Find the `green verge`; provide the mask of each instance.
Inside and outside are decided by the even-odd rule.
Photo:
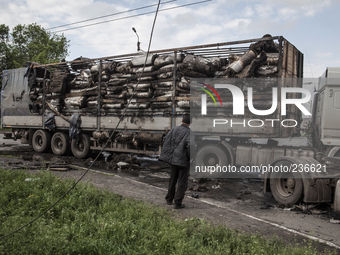
[[[1,131],[6,132],[10,132],[13,130],[10,128],[0,128],[0,133]]]
[[[318,254],[310,242],[302,247],[287,245],[276,239],[269,240],[257,235],[248,235],[220,226],[213,226],[206,221],[198,219],[182,220],[177,219],[168,211],[162,208],[139,201],[125,198],[111,192],[99,189],[89,184],[80,183],[65,198],[40,219],[27,227],[7,238],[0,240],[0,254],[163,254],[305,254]],[[32,175],[22,171],[0,170],[0,237],[5,235],[20,227],[36,217],[54,202],[74,184],[74,180],[62,180],[50,173],[45,171]]]

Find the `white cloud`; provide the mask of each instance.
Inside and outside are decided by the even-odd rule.
[[[292,10],[296,10],[294,11],[299,12],[300,15],[307,16],[313,16],[318,12],[324,10],[322,9],[329,6],[332,4],[332,0],[326,0],[322,1],[318,0],[272,0],[269,2],[277,4],[278,7],[291,9]]]
[[[243,16],[248,17],[252,17],[254,15],[254,11],[252,6],[246,6],[243,11]]]
[[[315,55],[318,57],[323,57],[321,58],[329,57],[333,54],[330,52],[317,52]]]
[[[292,9],[292,8],[285,7],[283,8],[278,11],[279,17],[280,19],[285,20],[292,18],[297,14],[297,10]]]
[[[260,3],[262,4],[255,4],[254,7],[256,12],[256,16],[261,19],[270,19],[274,16],[273,14],[275,13],[274,6],[271,4],[266,4]]]
[[[229,21],[223,24],[222,24],[224,28],[228,29],[237,30],[239,31],[247,28],[247,27],[251,22],[251,20],[249,19],[238,19],[238,18]]]

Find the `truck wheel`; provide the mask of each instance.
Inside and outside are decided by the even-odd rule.
[[[302,201],[303,197],[303,182],[301,178],[295,173],[289,173],[273,172],[270,177],[270,186],[272,194],[276,201],[279,203],[289,207],[293,205]]]
[[[51,145],[52,150],[55,155],[62,156],[66,154],[69,150],[69,139],[68,135],[62,132],[57,132],[52,136]]]
[[[35,151],[40,153],[48,151],[50,149],[51,141],[51,135],[48,131],[44,130],[37,130],[34,134],[32,140],[32,144],[33,148]]]
[[[76,158],[83,159],[87,157],[89,155],[90,151],[90,136],[86,134],[82,134],[82,138],[78,141],[74,139],[72,140],[71,145],[71,149],[73,154]]]
[[[217,146],[211,145],[206,145],[199,149],[196,155],[195,165],[198,166],[214,166],[218,165],[222,167],[224,166],[228,166],[229,162],[229,159],[227,153],[221,148]],[[225,173],[216,172],[211,174],[209,172],[207,173],[201,173],[200,176],[202,175],[202,178],[221,178]]]

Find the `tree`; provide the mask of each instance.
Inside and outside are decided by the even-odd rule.
[[[7,65],[6,62],[9,53],[8,50],[8,45],[7,45],[9,41],[9,27],[4,25],[5,24],[1,24],[0,27],[0,68],[1,72],[5,69]]]
[[[47,31],[39,25],[34,23],[27,25],[18,25],[14,27],[11,33],[9,27],[4,24],[0,24],[0,69],[1,75],[3,70],[16,68],[25,67],[27,61],[36,62],[43,64],[59,62],[68,55],[69,39],[68,41],[64,35],[59,35]]]

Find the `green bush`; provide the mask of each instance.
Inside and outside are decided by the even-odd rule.
[[[174,218],[171,213],[162,208],[131,199],[127,199],[108,191],[100,190],[89,184],[79,183],[65,198],[42,217],[27,227],[7,238],[0,240],[0,254],[163,254],[306,254],[319,254],[312,247],[302,248],[287,246],[277,239],[268,240],[256,235],[245,235],[221,226],[215,227],[203,220],[194,218],[185,221]],[[74,180],[62,180],[47,171],[32,175],[22,171],[0,170],[0,236],[3,236],[20,227],[34,218],[41,213],[52,204],[74,184]]]

